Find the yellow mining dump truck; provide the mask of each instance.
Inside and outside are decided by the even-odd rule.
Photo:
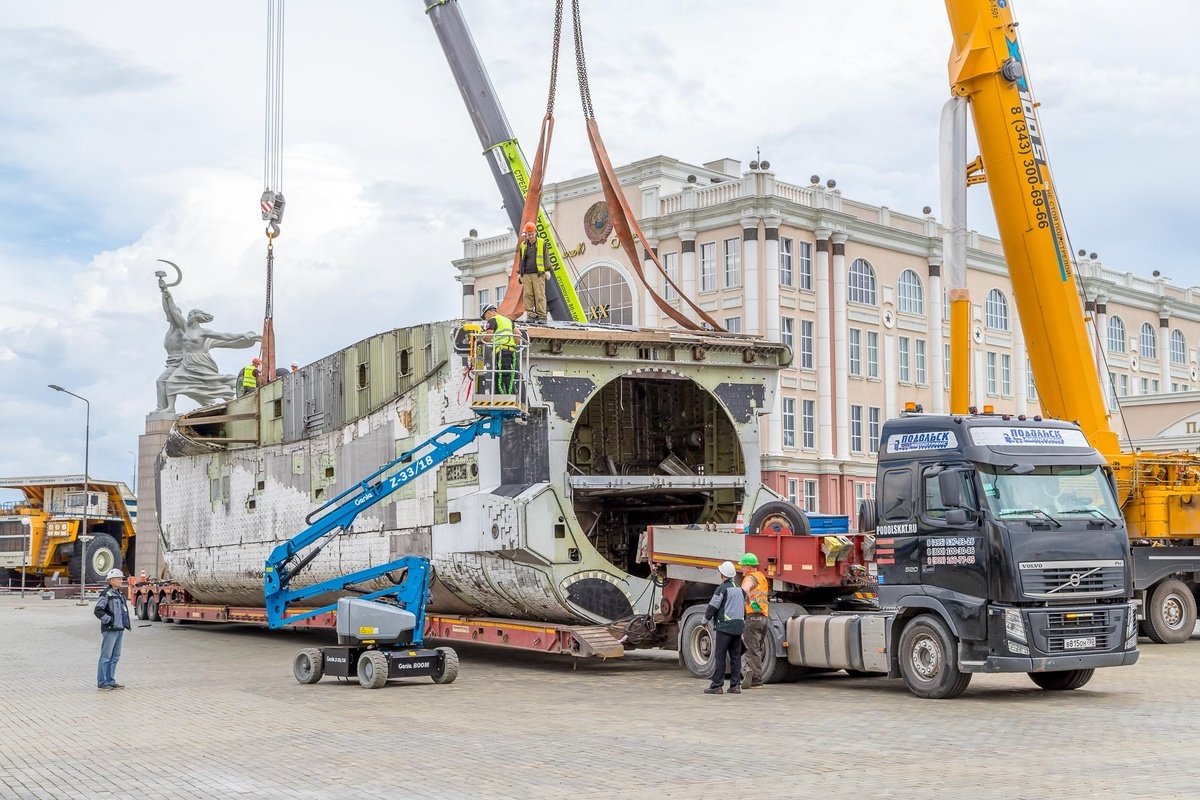
[[[86,579],[88,583],[101,582],[108,571],[115,568],[131,570],[135,549],[136,498],[124,482],[88,479],[86,489],[83,475],[0,478],[0,488],[20,491],[25,498],[0,504],[0,587],[20,583],[22,570],[28,583],[39,584],[56,573],[72,582],[78,582],[83,571],[83,549],[86,542]]]

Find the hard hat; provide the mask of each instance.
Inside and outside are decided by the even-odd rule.
[[[485,316],[489,311],[497,311],[497,306],[492,303],[487,303],[483,308],[480,313],[481,318]]]
[[[529,222],[524,225],[523,231],[527,233],[536,231],[536,226],[533,222]]]
[[[252,359],[252,364],[256,365],[260,365],[262,361],[258,358],[256,357]]]
[[[719,573],[726,578],[733,578],[736,573],[736,568],[733,563],[729,561],[724,561],[718,568]]]
[[[123,579],[125,574],[119,569],[113,569],[108,572],[106,576],[106,580],[119,579]]]
[[[289,365],[293,368],[297,368],[299,367],[299,363],[295,361],[294,361]]]
[[[746,553],[739,559],[739,565],[746,566],[758,566],[759,561],[756,555],[752,553]]]

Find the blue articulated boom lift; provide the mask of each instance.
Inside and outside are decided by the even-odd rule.
[[[423,635],[432,568],[427,558],[410,556],[293,590],[292,582],[336,535],[349,529],[356,517],[483,435],[500,436],[504,419],[521,415],[521,408],[476,408],[477,418],[468,424],[450,426],[404,454],[316,510],[305,519],[311,527],[276,547],[265,564],[264,593],[269,627],[273,629],[336,610],[338,646],[302,650],[296,657],[292,670],[299,683],[314,684],[325,675],[357,679],[364,688],[381,688],[389,678],[431,676],[435,683],[451,683],[458,674],[458,657],[451,647],[423,648]],[[289,615],[291,604],[330,592],[357,591],[355,587],[380,578],[392,580],[395,586],[340,599],[334,604]]]

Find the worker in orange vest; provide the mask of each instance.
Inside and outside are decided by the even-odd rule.
[[[523,303],[526,313],[526,322],[534,324],[539,324],[547,322],[546,281],[548,277],[546,259],[546,240],[537,236],[536,226],[531,222],[524,226],[524,237],[518,247],[518,260],[520,280],[523,288]]]
[[[769,605],[768,601],[769,583],[765,575],[760,570],[757,556],[746,552],[739,561],[739,566],[744,576],[741,587],[746,596],[745,613],[743,668],[744,682],[747,688],[762,688],[765,677],[765,666],[773,654],[767,653],[767,631],[769,624]]]

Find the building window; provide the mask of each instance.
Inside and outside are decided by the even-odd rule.
[[[898,338],[899,368],[899,374],[898,378],[900,382],[907,383],[911,381],[911,358],[910,341],[909,337],[903,336]]]
[[[869,452],[876,455],[879,451],[881,428],[881,409],[878,407],[869,407],[868,412],[868,436]]]
[[[998,383],[997,374],[997,353],[990,351],[986,353],[987,369],[987,394],[992,395],[997,394]]]
[[[855,482],[855,501],[854,514],[857,516],[861,509],[866,497],[866,484],[863,482]]]
[[[1145,395],[1149,393],[1149,383],[1148,379],[1144,377],[1140,379],[1140,394]]]
[[[914,342],[914,349],[915,381],[918,385],[927,385],[926,357],[926,341],[922,339],[916,339]]]
[[[1115,373],[1110,372],[1108,373],[1109,387],[1110,405],[1115,407],[1117,404],[1117,379]]]
[[[1008,305],[1004,294],[997,289],[992,289],[987,296],[985,306],[985,314],[986,326],[990,329],[1004,331],[1009,331]]]
[[[794,347],[794,326],[795,322],[794,318],[786,317],[781,317],[780,337],[781,343],[790,347]]]
[[[800,242],[798,255],[799,279],[799,288],[806,291],[813,291],[812,244],[808,242]]]
[[[700,291],[704,292],[715,291],[717,287],[716,280],[715,242],[700,244]]]
[[[1170,356],[1172,364],[1181,365],[1186,364],[1187,356],[1187,352],[1186,340],[1182,331],[1176,329],[1171,331],[1170,340]]]
[[[853,261],[849,269],[848,298],[849,302],[872,306],[877,305],[876,294],[876,279],[874,270],[866,260],[860,258]]]
[[[799,483],[798,479],[792,478],[787,478],[787,499],[794,505],[799,505]]]
[[[1124,373],[1120,375],[1120,396],[1123,397],[1129,396],[1130,387],[1129,384],[1129,375]]]
[[[862,371],[861,345],[862,333],[860,329],[852,328],[849,331],[849,374],[853,376],[862,376]]]
[[[943,291],[942,304],[942,321],[948,323],[950,319],[950,304],[948,296],[948,292],[944,287]]]
[[[819,502],[818,491],[818,481],[809,479],[804,481],[804,510],[808,513],[818,513],[818,506]]]
[[[1011,367],[1011,354],[1001,354],[1001,394],[1005,397],[1012,397]]]
[[[943,362],[944,382],[944,387],[945,391],[949,391],[951,382],[950,372],[951,358],[951,345],[947,344],[944,344]]]
[[[741,239],[737,238],[725,239],[723,243],[724,261],[724,288],[732,288],[741,286],[741,272],[740,251]]]
[[[506,294],[507,286],[499,286],[495,288],[496,295],[496,299],[495,301],[498,306],[502,303]]]
[[[810,320],[801,320],[801,369],[812,370],[814,367],[814,322]]]
[[[867,331],[867,377],[876,379],[879,379],[879,334],[875,331]]]
[[[912,269],[906,269],[900,275],[898,285],[899,311],[904,313],[924,315],[924,299],[922,283],[918,275]]]
[[[477,303],[478,305],[477,310],[479,315],[482,316],[482,309],[490,303],[490,289],[479,289],[477,292]]]
[[[679,281],[678,268],[678,252],[669,252],[662,255],[662,263],[665,276],[677,285]],[[677,299],[678,295],[675,289],[668,283],[664,279],[664,300],[671,301]]]
[[[1107,346],[1109,352],[1122,354],[1127,352],[1127,339],[1126,328],[1121,318],[1117,316],[1112,316],[1108,318],[1107,329],[1107,338],[1108,342]]]
[[[724,325],[725,330],[730,333],[742,333],[741,319],[739,315],[738,317],[725,318]]]
[[[779,239],[779,250],[780,262],[779,281],[781,286],[789,287],[793,287],[793,239],[784,237]]]
[[[796,442],[795,431],[795,398],[782,398],[782,432],[783,446],[788,447],[795,447]]]
[[[863,449],[863,407],[860,405],[851,405],[850,410],[850,447],[853,452],[861,452]]]
[[[579,279],[576,286],[576,291],[581,298],[587,298],[583,302],[584,306],[607,307],[607,316],[596,321],[620,325],[635,325],[632,292],[627,282],[620,272],[608,266],[596,266],[587,270]]]
[[[802,447],[810,449],[815,448],[815,401],[810,399],[803,399],[802,404]]]
[[[1152,379],[1151,384],[1151,393],[1156,394],[1160,393],[1160,381],[1157,379]]]
[[[1026,362],[1027,386],[1027,398],[1035,401],[1037,396],[1036,387],[1029,359],[1027,357]],[[1112,373],[1109,373],[1110,383],[1112,378]]]
[[[1143,323],[1140,330],[1139,345],[1140,353],[1143,358],[1157,359],[1157,348],[1156,333],[1153,326],[1149,323]]]

